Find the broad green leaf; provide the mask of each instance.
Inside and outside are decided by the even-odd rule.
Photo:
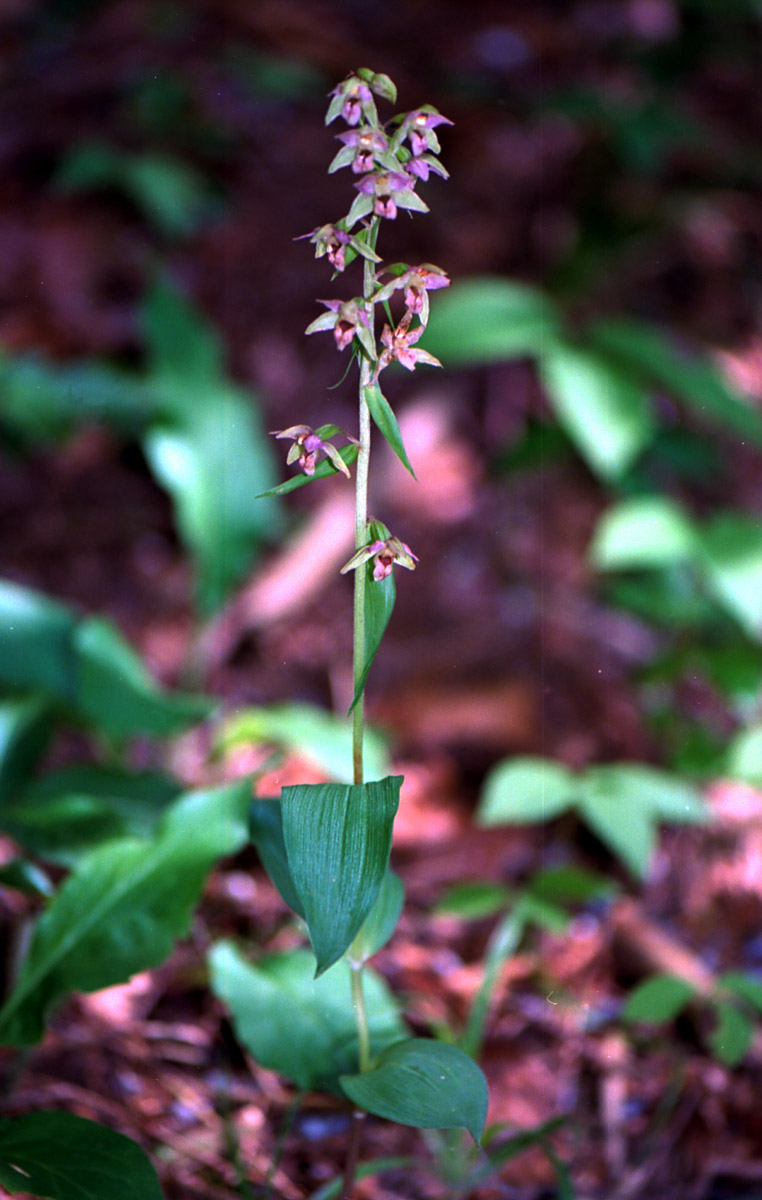
[[[210,982],[214,994],[230,1009],[237,1038],[262,1066],[279,1072],[301,1088],[326,1091],[341,1095],[338,1075],[356,1069],[358,1057],[356,1022],[351,996],[350,968],[344,960],[316,979],[314,975],[314,959],[307,949],[299,949],[266,957],[251,964],[231,942],[219,942],[209,953]],[[407,1035],[395,1001],[381,977],[366,966],[363,978],[372,1052],[376,1054]]]
[[[17,802],[0,807],[0,826],[30,851],[48,861],[72,867],[83,855],[104,841],[125,836],[147,837],[152,833],[163,810],[179,795],[180,787],[170,777],[154,772],[132,772],[95,765],[80,765],[49,772],[28,786]]]
[[[631,992],[621,1012],[622,1018],[627,1021],[657,1024],[665,1023],[675,1019],[696,995],[693,988],[686,980],[666,974],[658,974],[646,980]]]
[[[338,782],[352,782],[352,722],[346,718],[307,704],[290,703],[244,710],[225,723],[217,740],[217,746],[223,750],[243,744],[271,742],[308,760]],[[376,731],[366,728],[364,744],[364,775],[366,780],[382,780],[389,772],[389,761],[385,739]]]
[[[129,645],[109,622],[95,617],[78,620],[69,608],[37,592],[6,581],[0,581],[0,683],[11,689],[40,693],[63,705],[74,718],[87,722],[109,736],[124,737],[142,733],[152,736],[166,736],[181,730],[208,714],[213,704],[206,698],[162,691]]]
[[[59,1200],[141,1200],[162,1200],[163,1194],[153,1166],[139,1145],[116,1131],[67,1112],[39,1110],[14,1119],[0,1121],[0,1183],[13,1194],[21,1193]]]
[[[133,650],[109,621],[95,616],[78,623],[73,633],[73,649],[76,657],[77,685],[76,707],[86,721],[114,737],[121,738],[144,732],[156,737],[170,736],[209,715],[215,702],[204,697],[162,692]]]
[[[430,352],[441,358],[446,366],[487,363],[543,354],[558,336],[558,317],[550,299],[539,290],[501,278],[484,276],[457,282],[435,300],[427,328],[426,345]]]
[[[762,725],[757,725],[743,731],[730,741],[727,752],[727,774],[734,778],[759,786],[762,782]]]
[[[760,1014],[762,1014],[762,980],[749,974],[738,971],[732,971],[722,974],[718,980],[719,987],[727,989],[742,999]]]
[[[346,953],[350,962],[356,965],[364,963],[379,951],[387,942],[396,928],[404,905],[404,886],[399,876],[388,867],[375,902]]]
[[[541,376],[550,401],[558,419],[592,470],[606,480],[616,480],[624,475],[653,436],[655,428],[653,416],[645,390],[632,376],[587,350],[558,342],[540,361]]]
[[[392,1046],[381,1055],[374,1069],[363,1074],[343,1075],[340,1082],[345,1093],[358,1106],[375,1115],[419,1128],[465,1128],[479,1143],[484,1129],[488,1100],[487,1084],[483,1074],[474,1061],[455,1046],[424,1039],[411,1039]]]
[[[658,327],[624,318],[598,322],[587,330],[587,339],[631,371],[637,371],[643,379],[655,382],[691,406],[702,416],[733,431],[758,446],[762,446],[762,415],[726,382],[709,360],[682,354]]]
[[[604,781],[588,776],[584,780],[577,807],[580,817],[612,853],[620,859],[637,878],[644,878],[656,847],[658,818],[646,803],[607,786]]]
[[[0,886],[12,888],[32,896],[48,898],[53,894],[54,888],[49,876],[37,865],[21,858],[15,858],[5,863],[0,869]]]
[[[693,524],[679,505],[664,496],[649,495],[630,497],[610,507],[598,522],[590,550],[592,564],[599,570],[624,570],[667,567],[694,560],[699,548],[698,534]]]
[[[363,390],[373,421],[398,458],[414,478],[416,477],[405,449],[396,415],[377,384],[371,384]]]
[[[245,391],[223,383],[196,386],[195,390],[183,381],[173,381],[173,388],[163,387],[165,397],[171,390],[182,394],[186,411],[169,426],[153,426],[144,438],[144,450],[155,476],[173,498],[179,531],[195,563],[197,604],[205,616],[219,608],[233,585],[244,579],[260,546],[276,536],[281,525],[281,510],[274,499],[257,500],[257,496],[275,483],[274,461],[258,414]]]
[[[51,1006],[71,991],[93,991],[128,979],[134,973],[159,964],[168,956],[176,939],[186,934],[207,873],[219,858],[236,852],[248,839],[247,816],[250,799],[250,784],[244,781],[231,786],[186,794],[167,811],[152,841],[121,840],[107,844],[83,859],[38,921],[15,988],[0,1012],[0,1044],[20,1046],[32,1044],[42,1038],[45,1018]]]
[[[387,868],[391,844],[393,820],[397,810],[402,776],[396,776],[360,785],[320,784],[285,787],[282,792],[281,804],[284,840],[292,878],[304,912],[310,938],[317,960],[317,974],[321,974],[340,958],[350,944],[368,915],[377,896]]]
[[[486,777],[477,815],[477,822],[482,825],[536,822],[550,820],[571,807],[579,790],[577,776],[561,764],[545,758],[517,757],[500,762]]]
[[[300,917],[304,918],[304,912],[292,878],[284,841],[280,801],[276,799],[256,799],[252,801],[249,813],[250,837],[273,884],[283,899]]]
[[[678,776],[641,763],[621,763],[591,767],[585,774],[585,792],[604,793],[616,798],[624,808],[637,807],[651,813],[658,822],[691,823],[702,822],[706,817],[706,809],[696,788]]]
[[[394,607],[396,596],[396,590],[393,571],[385,578],[377,581],[373,579],[373,565],[372,560],[356,569],[366,571],[364,612],[365,618],[364,655],[362,668],[349,710],[350,714],[359,701],[366,683],[368,674],[380,645]],[[372,521],[369,527],[369,541],[384,540],[390,536],[389,530],[382,522]]]
[[[9,700],[0,702],[0,801],[7,803],[29,778],[35,765],[48,745],[53,731],[50,706],[38,698],[22,700]]]
[[[262,499],[284,495],[310,483],[337,476],[341,474],[327,457],[316,465],[314,473],[310,476],[300,472],[279,485],[271,487],[257,495],[256,499]],[[360,448],[353,442],[338,449],[338,453],[347,466],[351,465],[356,459]]]
[[[751,1047],[754,1035],[754,1025],[747,1015],[734,1005],[720,1001],[712,1005],[716,1014],[717,1022],[708,1039],[713,1053],[719,1060],[731,1067],[738,1065]]]
[[[762,640],[762,523],[740,513],[724,513],[716,515],[703,531],[701,559],[710,587],[717,598],[753,638]]]

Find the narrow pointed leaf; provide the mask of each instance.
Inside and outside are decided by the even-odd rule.
[[[232,942],[221,942],[214,946],[209,954],[210,980],[213,992],[229,1008],[238,1040],[262,1066],[279,1072],[303,1089],[315,1089],[342,1095],[338,1075],[356,1069],[358,1057],[356,1022],[351,998],[350,967],[343,961],[318,978],[314,978],[314,959],[306,948],[265,957],[255,964],[247,960]],[[407,1035],[395,1000],[383,980],[368,967],[364,974],[366,1005],[372,1051],[375,1055]]]
[[[358,1075],[342,1076],[341,1085],[345,1093],[358,1106],[375,1115],[419,1128],[464,1128],[479,1142],[483,1134],[488,1102],[487,1083],[481,1070],[471,1058],[455,1046],[424,1039],[411,1039],[393,1046],[382,1054],[374,1070]]]
[[[207,873],[218,859],[237,851],[248,839],[247,817],[251,786],[245,781],[226,787],[184,795],[170,808],[151,842],[124,839],[112,842],[89,854],[66,882],[38,921],[15,988],[0,1012],[0,1044],[20,1046],[32,1044],[42,1037],[45,1018],[51,1006],[71,991],[93,991],[127,980],[133,973],[160,964],[169,954],[175,939],[186,934]]]
[[[375,424],[394,452],[412,476],[416,477],[405,449],[396,415],[377,384],[373,384],[364,389],[365,398]]]
[[[317,466],[313,475],[298,474],[284,482],[259,494],[256,499],[286,494],[307,484],[331,477],[335,477],[339,472],[328,459],[323,459]],[[359,447],[353,443],[339,448],[338,452],[345,464],[350,465],[357,458]]]
[[[348,951],[348,957],[351,962],[358,965],[364,963],[379,951],[387,942],[395,930],[404,905],[404,886],[399,876],[388,868],[375,902]]]
[[[293,882],[303,908],[310,938],[317,960],[317,974],[321,974],[340,958],[352,941],[373,906],[386,872],[391,844],[393,820],[397,810],[402,776],[397,776],[361,785],[301,785],[283,788],[281,801],[284,840]]]
[[[366,572],[365,595],[365,631],[363,664],[349,710],[350,714],[361,697],[372,664],[381,642],[393,610],[396,597],[396,590],[393,571],[385,579],[373,580],[373,564],[369,561],[364,568]],[[391,535],[389,530],[381,521],[372,521],[369,526],[369,542],[386,539]]]
[[[58,1200],[153,1200],[162,1200],[162,1192],[155,1170],[139,1145],[116,1131],[67,1112],[41,1110],[10,1120],[0,1121],[0,1183],[12,1194],[21,1193]]]

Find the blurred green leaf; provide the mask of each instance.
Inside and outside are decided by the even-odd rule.
[[[50,707],[44,700],[34,697],[29,699],[0,701],[0,802],[7,803],[29,778],[40,757],[49,744],[53,730]]]
[[[126,737],[140,733],[161,737],[176,733],[209,714],[213,702],[203,697],[163,692],[145,669],[140,659],[108,621],[95,617],[78,620],[66,606],[22,586],[0,579],[0,683],[9,689],[40,694],[59,703],[75,718],[112,737]]]
[[[756,725],[737,734],[730,742],[727,749],[726,771],[730,777],[741,780],[756,786],[762,785],[762,726]]]
[[[627,1021],[657,1024],[665,1023],[675,1019],[695,996],[694,988],[684,980],[667,974],[660,974],[652,977],[637,986],[630,994],[622,1010],[622,1018]]]
[[[694,560],[700,544],[698,534],[693,524],[679,505],[665,496],[649,495],[628,498],[611,506],[598,522],[590,550],[591,561],[598,570],[623,570],[661,567]]]
[[[153,1166],[139,1145],[116,1131],[67,1112],[39,1110],[14,1119],[0,1121],[0,1182],[13,1194],[21,1193],[60,1200],[128,1200],[162,1200],[162,1191]]]
[[[250,805],[249,819],[250,837],[272,882],[283,899],[300,917],[304,918],[304,911],[291,875],[283,833],[280,799],[254,799]]]
[[[762,1015],[762,980],[747,973],[738,971],[729,971],[721,975],[718,980],[718,986],[734,993],[753,1008],[758,1014]]]
[[[321,974],[336,962],[347,949],[368,915],[376,899],[387,869],[391,844],[393,820],[397,810],[402,776],[359,785],[322,784],[285,787],[282,791],[281,806],[284,839],[290,872],[305,915],[310,938],[317,960],[317,973]]]
[[[231,942],[221,942],[212,947],[209,956],[210,982],[214,994],[230,1009],[237,1038],[261,1066],[280,1073],[303,1089],[314,1089],[342,1095],[338,1080],[340,1074],[356,1069],[359,1053],[350,979],[351,967],[343,960],[319,977],[314,979],[314,957],[305,948],[268,956],[252,964]],[[398,1012],[397,1004],[383,980],[369,967],[364,968],[363,978],[372,1053],[377,1054],[407,1034]]]
[[[540,871],[531,878],[527,886],[527,890],[531,896],[558,904],[585,904],[593,900],[610,895],[619,889],[615,881],[580,867],[565,865]]]
[[[709,1043],[715,1057],[728,1066],[733,1067],[740,1063],[750,1048],[754,1037],[754,1025],[747,1015],[741,1011],[734,1005],[719,1001],[712,1005],[716,1015],[716,1024],[709,1037]]]
[[[502,278],[485,276],[456,282],[432,304],[431,316],[427,327],[426,348],[447,366],[481,364],[543,354],[558,336],[558,316],[550,299],[540,290]]]
[[[572,806],[579,791],[576,775],[561,764],[541,758],[515,757],[498,764],[486,777],[477,815],[477,822],[482,825],[535,822],[552,819]]]
[[[133,153],[123,151],[106,143],[93,142],[81,144],[69,150],[61,164],[53,184],[63,192],[79,192],[97,189],[113,189],[130,201],[153,227],[168,238],[185,237],[195,233],[205,221],[220,211],[220,199],[214,192],[208,180],[194,168],[167,154],[145,151]]]
[[[224,377],[224,353],[220,335],[180,290],[164,279],[158,278],[145,296],[139,316],[146,345],[150,372],[157,379],[169,382],[165,415],[184,418],[188,410],[202,397],[206,386],[218,384]]]
[[[487,1084],[483,1074],[474,1061],[455,1046],[418,1038],[397,1043],[382,1053],[373,1069],[363,1074],[342,1075],[340,1082],[343,1090],[356,1105],[375,1115],[419,1128],[466,1128],[478,1144],[484,1129],[488,1099]]]
[[[25,894],[37,897],[49,898],[54,893],[54,887],[47,873],[35,864],[21,858],[15,858],[5,863],[0,869],[0,886],[12,888]]]
[[[592,470],[607,480],[616,480],[624,475],[654,435],[655,427],[652,411],[646,392],[633,375],[613,365],[589,350],[558,342],[549,349],[539,361],[541,377],[556,416]]]
[[[434,907],[434,912],[449,914],[467,920],[472,920],[490,916],[506,908],[513,898],[513,893],[503,885],[486,881],[472,881],[456,884],[447,889]]]
[[[250,799],[248,780],[231,786],[186,794],[166,812],[152,841],[121,840],[108,843],[84,858],[36,923],[29,949],[14,989],[0,1012],[0,1045],[23,1046],[33,1044],[43,1037],[45,1018],[51,1007],[71,991],[94,991],[126,980],[134,973],[157,965],[168,956],[176,939],[186,934],[206,876],[217,860],[240,849],[248,839],[247,816]]]
[[[239,745],[273,743],[311,762],[337,782],[352,783],[352,721],[309,704],[288,703],[272,706],[244,709],[225,721],[216,738],[216,749],[223,752]],[[364,746],[364,775],[367,780],[383,779],[389,772],[389,761],[386,741],[381,734],[371,728],[366,728]]]
[[[703,528],[700,558],[710,586],[717,597],[753,638],[762,639],[762,522],[740,513],[722,513],[717,515]]]
[[[721,425],[758,446],[762,446],[762,415],[724,381],[718,370],[707,360],[681,353],[667,335],[655,326],[625,318],[618,318],[598,322],[587,328],[586,337],[590,344],[645,380],[658,385],[689,405],[702,417]]]

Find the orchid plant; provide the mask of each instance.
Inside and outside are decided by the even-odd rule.
[[[314,982],[303,976],[304,959],[285,967],[281,959],[258,972],[227,945],[217,947],[211,959],[213,987],[232,1009],[239,1035],[264,1065],[285,1068],[302,1088],[318,1086],[353,1102],[359,1115],[367,1112],[421,1128],[466,1129],[478,1144],[483,1134],[487,1105],[487,1084],[475,1061],[456,1046],[410,1035],[396,1013],[383,1018],[385,984],[366,964],[392,935],[403,905],[402,883],[389,867],[393,820],[398,806],[402,776],[366,781],[363,760],[365,683],[395,603],[394,565],[413,570],[419,560],[410,547],[368,512],[368,484],[373,424],[412,474],[396,417],[380,386],[380,375],[396,361],[408,370],[441,363],[418,344],[428,324],[430,292],[450,285],[446,272],[433,264],[383,263],[376,248],[380,229],[403,212],[424,213],[429,210],[415,189],[433,174],[446,179],[436,129],[452,122],[428,105],[380,122],[375,99],[395,102],[397,89],[386,75],[360,68],[332,91],[325,124],[342,119],[347,126],[329,170],[350,169],[356,193],[345,216],[306,234],[318,258],[326,257],[337,278],[355,263],[363,267],[361,294],[321,301],[326,310],[309,325],[306,333],[332,332],[338,352],[349,350],[359,369],[357,437],[330,423],[315,429],[301,423],[272,434],[292,442],[286,460],[301,472],[267,494],[282,493],[321,478],[355,475],[355,552],[341,572],[354,572],[352,740],[352,784],[314,784],[283,787],[279,802],[255,801],[252,832],[262,859],[283,897],[305,921],[317,964]],[[347,1158],[342,1195],[350,1196],[357,1167],[361,1120],[355,1120]],[[315,1003],[324,1024],[331,1009],[330,1055],[315,1050],[315,1010],[306,1015],[303,1005]],[[264,1015],[280,1023],[289,1002],[292,1006],[287,1035],[279,1041],[263,1024]],[[310,1065],[296,1049],[302,1012],[305,1038],[312,1056]],[[337,1033],[341,1005],[349,1005],[350,1029]],[[281,1008],[273,1010],[273,977],[277,975]]]

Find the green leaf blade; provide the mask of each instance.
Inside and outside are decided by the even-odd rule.
[[[146,1155],[134,1141],[108,1128],[70,1113],[59,1111],[35,1111],[18,1118],[0,1121],[0,1183],[13,1194],[21,1192],[56,1200],[148,1200],[162,1200],[163,1194],[155,1171]]]
[[[488,1101],[487,1083],[482,1072],[470,1057],[456,1047],[424,1039],[411,1039],[393,1046],[382,1054],[374,1069],[365,1073],[341,1078],[341,1086],[349,1098],[360,1107],[375,1115],[419,1128],[465,1128],[479,1144],[484,1130]]]
[[[364,395],[374,422],[381,433],[399,459],[415,480],[415,473],[409,460],[403,441],[397,418],[388,401],[377,384],[371,384],[364,389]]]
[[[310,938],[317,960],[317,973],[322,974],[344,954],[370,912],[380,889],[388,864],[394,818],[397,809],[402,776],[360,785],[300,785],[283,788],[281,801],[284,839],[291,875],[305,915]]]
[[[675,1019],[695,996],[694,989],[686,980],[665,974],[658,974],[638,985],[630,994],[622,1010],[622,1016],[626,1021],[658,1024],[669,1022]]]
[[[487,826],[501,824],[534,822],[553,819],[572,806],[578,788],[574,774],[562,764],[542,758],[516,757],[498,764],[487,776],[477,814],[477,823]]]

